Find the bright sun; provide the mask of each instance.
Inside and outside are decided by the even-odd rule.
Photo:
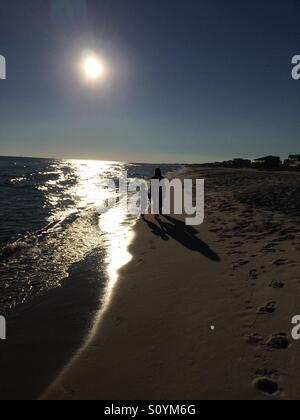
[[[90,56],[85,58],[83,64],[84,72],[87,78],[87,79],[96,81],[97,80],[103,77],[104,73],[104,66],[103,64],[98,57],[94,56]]]

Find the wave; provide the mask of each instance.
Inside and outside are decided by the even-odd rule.
[[[103,251],[103,237],[98,225],[99,221],[99,216],[96,210],[89,209],[71,214],[61,220],[53,221],[42,229],[29,232],[16,240],[3,246],[0,251],[0,312],[3,313],[21,303],[30,300],[35,296],[43,294],[49,290],[60,286],[62,281],[69,276],[69,270],[71,266],[84,260],[90,253],[95,252],[100,256]]]
[[[24,240],[18,240],[14,242],[6,245],[0,249],[0,260],[6,259],[11,257],[15,254],[20,252],[24,249],[28,247],[29,245],[28,243],[23,241]]]
[[[21,237],[16,240],[1,247],[0,248],[0,261],[11,258],[16,254],[18,254],[27,249],[36,245],[39,241],[43,241],[49,233],[54,234],[54,233],[64,229],[69,225],[73,223],[80,217],[84,217],[84,213],[86,213],[86,217],[90,211],[89,209],[85,211],[74,211],[69,214],[61,219],[55,220],[51,222],[42,228],[34,231],[25,233]],[[96,216],[96,209],[95,214]]]

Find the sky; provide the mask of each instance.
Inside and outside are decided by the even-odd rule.
[[[0,0],[0,55],[5,57],[7,65],[7,80],[0,80],[0,155],[112,160],[138,162],[169,162],[194,163],[227,159],[236,157],[257,158],[267,154],[284,156],[300,153],[299,139],[300,127],[300,82],[291,79],[292,57],[300,53],[300,4],[299,0],[115,0]],[[93,50],[107,66],[107,76],[97,83],[87,84],[79,65],[83,51]]]

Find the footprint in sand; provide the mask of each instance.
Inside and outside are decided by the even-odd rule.
[[[276,249],[275,248],[279,245],[276,243],[271,243],[267,245],[263,248],[262,248],[261,252],[271,253],[275,253],[276,251]]]
[[[279,393],[279,388],[278,383],[274,380],[268,377],[259,377],[254,380],[254,385],[257,390],[267,395],[273,396]]]
[[[278,372],[275,370],[262,369],[258,369],[255,373],[256,377],[253,383],[256,389],[261,392],[265,394],[270,396],[274,396],[278,394],[280,391],[278,383]]]
[[[286,286],[285,285],[282,281],[276,280],[272,280],[270,284],[269,283],[269,287],[276,289],[282,289]]]
[[[244,266],[249,264],[250,262],[251,261],[244,260],[240,260],[239,263],[240,266]]]
[[[260,315],[273,314],[276,310],[276,302],[272,301],[273,302],[269,302],[265,305],[261,307],[257,310],[257,314]]]
[[[267,346],[272,349],[277,350],[284,350],[288,348],[290,344],[290,343],[287,337],[287,334],[283,333],[276,333],[271,336],[267,343]]]
[[[254,280],[258,279],[258,271],[255,269],[251,270],[249,272],[249,277]]]
[[[263,337],[259,334],[256,333],[251,335],[246,336],[246,343],[252,346],[257,346],[263,343],[264,340]]]
[[[274,263],[271,264],[278,266],[286,265],[288,262],[287,260],[283,259],[279,259],[272,262]]]

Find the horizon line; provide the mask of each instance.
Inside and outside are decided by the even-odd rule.
[[[168,165],[199,165],[217,163],[221,163],[229,161],[236,159],[243,159],[248,160],[255,161],[255,158],[245,157],[234,158],[230,158],[219,160],[214,160],[202,162],[190,162],[190,163],[182,161],[182,162],[176,161],[168,162],[160,161],[162,162],[146,161],[131,161],[108,159],[79,158],[74,158],[42,157],[38,156],[8,155],[0,155],[0,159],[6,158],[11,159],[28,159],[47,160],[76,161],[107,162],[116,163],[133,164]],[[292,155],[297,155],[297,153],[290,153],[286,156],[288,157]],[[278,157],[282,160],[281,156],[276,156]]]

